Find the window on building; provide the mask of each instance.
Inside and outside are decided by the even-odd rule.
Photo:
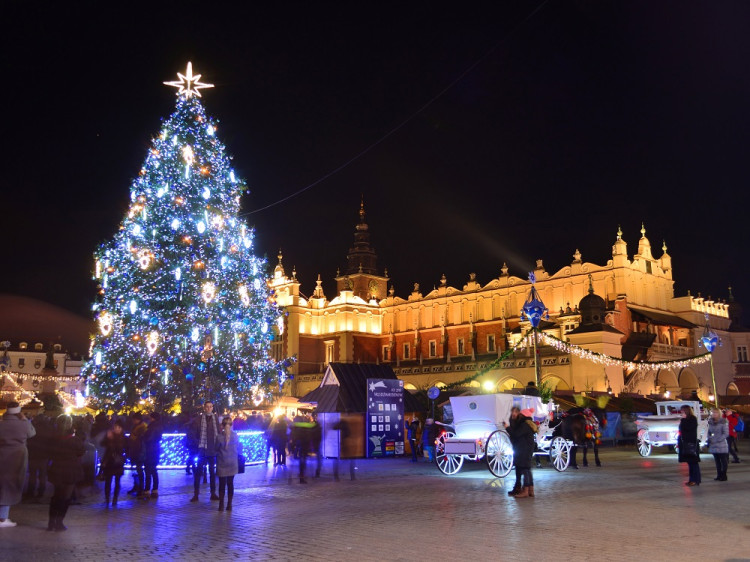
[[[464,355],[465,353],[465,348],[464,339],[462,338],[458,338],[457,341],[457,355]]]
[[[748,351],[747,346],[738,346],[737,349],[737,361],[740,362],[748,362]]]
[[[390,350],[388,345],[384,345],[382,348],[382,356],[384,361],[388,361],[390,360],[389,353]]]
[[[18,367],[20,368],[24,368],[25,366],[25,358],[19,358],[18,363]]]
[[[436,348],[436,340],[430,340],[429,343],[429,357],[436,357],[437,353]]]
[[[326,365],[334,361],[334,341],[326,341],[325,344],[326,345],[325,352],[325,357]]]
[[[495,342],[495,334],[491,334],[487,336],[487,348],[488,352],[494,352],[496,351]]]
[[[646,261],[646,272],[647,274],[651,274],[652,272],[652,264],[650,261]]]
[[[404,342],[403,347],[403,358],[405,359],[409,359],[410,357],[410,344]]]

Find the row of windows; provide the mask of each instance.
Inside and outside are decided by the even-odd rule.
[[[437,357],[437,340],[430,340],[428,343],[428,357],[433,358]],[[491,353],[496,351],[496,343],[494,334],[489,334],[487,337],[487,352]],[[457,355],[466,355],[466,348],[465,341],[462,337],[456,340],[457,344]],[[404,343],[402,347],[402,359],[411,359],[411,343]],[[392,359],[390,356],[390,345],[384,345],[382,349],[383,360],[387,361]]]

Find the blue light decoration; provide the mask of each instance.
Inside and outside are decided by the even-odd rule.
[[[710,355],[709,358],[712,381],[714,401],[716,408],[719,408],[719,399],[716,385],[713,361],[713,352],[718,345],[722,344],[717,334],[710,329],[709,317],[706,312],[704,316],[706,322],[703,334],[699,341],[700,345],[702,345]]]
[[[540,360],[538,344],[538,327],[542,319],[549,320],[548,310],[542,301],[535,287],[536,278],[534,272],[529,272],[529,280],[531,284],[531,288],[528,296],[520,314],[521,320],[528,320],[532,327],[533,333],[534,355],[535,380],[538,388],[540,380]]]
[[[187,464],[189,454],[186,433],[164,433],[160,445],[160,454],[158,468],[184,468]],[[264,462],[266,457],[266,442],[263,431],[253,430],[237,431],[240,449],[238,453],[244,456],[247,464],[256,464]]]
[[[529,272],[529,280],[531,283],[531,289],[524,305],[521,310],[521,320],[528,320],[533,328],[537,329],[542,319],[549,320],[548,310],[542,301],[535,287],[535,273]]]

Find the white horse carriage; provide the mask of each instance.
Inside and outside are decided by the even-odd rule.
[[[554,427],[550,427],[550,415],[539,423],[539,430],[535,437],[536,438],[537,450],[532,454],[536,457],[541,456],[548,456],[550,462],[555,469],[560,472],[564,471],[570,466],[570,452],[575,443],[560,436],[554,436]],[[547,405],[551,412],[552,401]],[[539,465],[537,460],[537,467]]]
[[[701,448],[707,445],[708,415],[703,410],[700,401],[665,401],[656,403],[657,414],[640,417],[635,421],[638,428],[637,437],[638,451],[640,455],[645,457],[650,455],[653,447],[672,445],[677,449],[679,424],[683,416],[680,410],[682,406],[686,405],[690,406],[698,419],[698,437]]]
[[[511,442],[503,424],[509,422],[511,409],[516,406],[522,409],[532,409],[534,419],[538,421],[549,420],[549,410],[539,397],[522,395],[498,394],[450,397],[450,401],[453,417],[453,424],[443,424],[447,430],[438,437],[436,444],[436,463],[441,472],[450,475],[457,473],[465,460],[476,462],[485,459],[489,472],[498,477],[505,477],[513,467],[513,452]],[[570,445],[563,438],[552,438],[547,422],[541,442],[552,460],[552,451],[565,451],[565,468],[569,462]],[[537,444],[541,443],[538,435]]]

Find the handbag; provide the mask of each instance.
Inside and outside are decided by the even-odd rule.
[[[245,473],[245,458],[242,454],[238,455],[238,473]]]
[[[687,457],[691,457],[698,456],[697,447],[696,442],[688,442],[682,444],[682,449],[683,455]]]

